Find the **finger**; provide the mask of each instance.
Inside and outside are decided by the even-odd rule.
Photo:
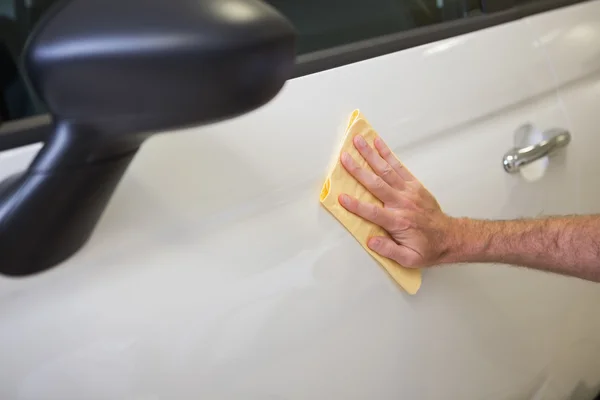
[[[413,175],[408,170],[397,158],[381,138],[377,137],[374,141],[375,146],[381,156],[394,170],[401,178],[407,181],[415,179]]]
[[[359,152],[378,176],[379,176],[392,187],[402,189],[404,180],[399,176],[389,163],[384,160],[377,151],[374,150],[361,135],[356,135],[353,140],[355,146]]]
[[[395,230],[395,220],[394,213],[389,209],[384,208],[368,203],[362,202],[345,194],[339,196],[339,201],[342,206],[350,212],[387,230]]]
[[[344,152],[341,157],[341,162],[345,169],[360,183],[375,196],[384,203],[390,203],[396,201],[396,191],[386,183],[383,179],[372,172],[362,167],[354,160],[350,154]]]
[[[388,237],[374,237],[369,240],[367,244],[369,248],[381,256],[394,260],[404,267],[409,268],[416,268],[420,267],[422,263],[422,259],[418,253],[411,249],[395,242],[394,240]]]

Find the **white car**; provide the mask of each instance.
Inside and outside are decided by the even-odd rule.
[[[2,64],[2,88],[0,151],[0,207],[0,400],[316,399],[594,399],[600,391],[600,284],[504,265],[459,265],[423,270],[422,288],[414,295],[407,294],[319,202],[319,192],[351,111],[358,109],[450,215],[492,219],[600,212],[600,1],[550,0],[318,0],[271,0],[272,8],[259,0],[196,0],[197,8],[179,12],[192,0],[71,0],[44,12],[47,2],[16,1],[0,4],[0,20],[18,23],[0,31],[4,44],[21,32],[5,54],[20,56],[27,33],[35,27],[27,71],[44,100],[23,98],[34,90],[23,82],[16,60]],[[123,175],[111,178],[116,188],[92,217],[71,217],[82,200],[96,202],[94,181],[79,180],[88,193],[52,188],[43,197],[17,197],[5,187],[24,184],[9,177],[16,173],[32,174],[31,161],[46,142],[35,164],[56,166],[47,149],[89,150],[80,159],[92,160],[97,143],[67,147],[84,135],[64,136],[48,128],[48,108],[56,117],[85,115],[107,131],[130,138],[128,129],[117,130],[108,116],[137,101],[128,111],[139,124],[145,109],[161,115],[180,106],[178,96],[201,82],[209,86],[208,73],[170,48],[203,45],[207,26],[190,23],[207,13],[248,34],[247,43],[281,28],[282,48],[245,47],[233,69],[252,59],[253,74],[239,74],[232,84],[268,85],[269,93],[237,108],[231,94],[227,119],[197,127],[194,121],[146,140]],[[150,54],[160,44],[167,57],[136,59],[136,64],[103,64],[102,51]],[[179,93],[156,81],[157,90],[144,89],[156,62],[166,68]],[[286,24],[281,12],[298,30],[294,76],[290,76]],[[92,108],[76,101],[96,73],[110,73],[111,79],[93,85]],[[187,36],[156,34],[185,13]],[[152,39],[129,43],[117,35],[130,30],[129,20]],[[36,202],[35,211],[18,213],[19,224],[10,219],[23,198]],[[65,45],[64,35],[79,31],[101,35]],[[228,31],[215,29],[211,44],[230,46]],[[199,115],[209,114],[213,99],[199,96]],[[190,73],[189,64],[199,68],[195,79],[184,80],[172,72]],[[105,87],[122,91],[123,98],[102,98]],[[91,57],[86,71],[53,69],[56,64],[80,68]],[[217,79],[213,91],[218,97],[230,81]],[[76,13],[89,6],[94,12],[79,20]],[[69,14],[71,24],[51,24]],[[519,166],[506,158],[519,151]],[[54,28],[59,39],[45,40]]]

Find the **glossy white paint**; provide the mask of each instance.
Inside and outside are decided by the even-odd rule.
[[[416,296],[407,296],[318,203],[319,190],[341,128],[352,109],[359,107],[389,144],[451,214],[495,218],[588,211],[593,208],[582,198],[592,193],[599,197],[593,173],[600,162],[592,159],[599,117],[590,112],[577,112],[583,103],[591,110],[599,87],[592,78],[600,68],[582,67],[594,49],[580,50],[573,41],[543,42],[556,26],[567,31],[583,24],[600,30],[599,2],[592,2],[290,81],[274,101],[256,112],[222,124],[152,138],[135,160],[88,245],[72,259],[48,273],[30,279],[0,279],[0,399],[304,399],[308,398],[441,399],[588,399],[600,388],[600,285],[511,267],[486,265],[454,266],[425,271],[422,289]],[[514,144],[514,130],[527,121],[539,128],[563,127],[573,130],[573,143],[564,154],[537,166],[542,176],[533,181],[503,172],[500,157]],[[25,167],[32,150],[0,154],[0,175]],[[556,61],[562,54],[571,54],[571,64]],[[565,86],[562,75],[575,83]]]
[[[600,133],[598,128],[600,89],[600,2],[592,2],[568,8],[561,12],[549,13],[542,18],[534,18],[528,22],[537,38],[550,38],[537,41],[547,54],[553,66],[562,100],[569,112],[574,132],[586,139],[572,142],[578,157],[580,166],[580,179],[582,183],[580,190],[581,212],[596,213],[600,212],[600,187],[597,183],[598,160],[598,149],[600,149]]]

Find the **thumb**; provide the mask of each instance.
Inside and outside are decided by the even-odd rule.
[[[417,268],[420,260],[419,254],[404,246],[398,244],[392,239],[388,237],[374,237],[369,240],[367,244],[369,248],[381,256],[394,260],[404,267],[409,268]]]

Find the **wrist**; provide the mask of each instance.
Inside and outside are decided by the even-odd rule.
[[[483,226],[479,226],[485,222],[466,218],[457,218],[449,217],[447,232],[446,231],[445,250],[441,263],[454,263],[469,262],[482,257],[485,252],[488,239]]]

